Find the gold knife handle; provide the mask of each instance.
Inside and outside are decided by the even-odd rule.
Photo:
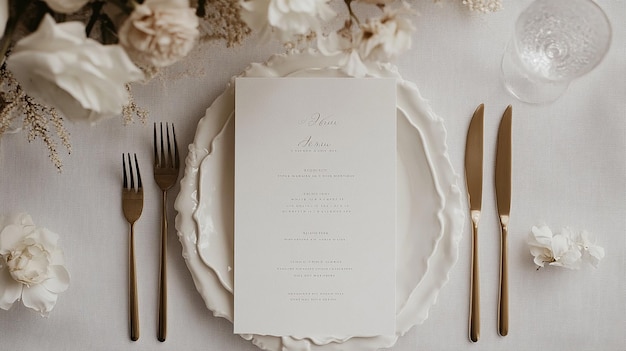
[[[506,336],[508,333],[508,271],[507,246],[508,226],[509,216],[500,216],[502,236],[501,237],[501,252],[500,275],[499,305],[498,308],[498,331],[501,336]]]
[[[480,298],[479,275],[478,248],[478,226],[480,215],[480,211],[471,211],[472,223],[473,223],[472,236],[472,256],[471,265],[470,288],[470,302],[469,325],[469,337],[472,342],[476,342],[479,340],[480,332]]]

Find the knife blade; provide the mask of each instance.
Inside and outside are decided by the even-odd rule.
[[[500,274],[500,283],[498,309],[498,331],[501,336],[506,336],[508,333],[508,273],[507,242],[508,230],[511,202],[511,182],[512,144],[511,140],[512,118],[512,107],[510,104],[506,109],[502,116],[498,132],[496,162],[495,167],[495,187],[497,206],[501,227],[501,251]]]
[[[478,225],[480,217],[482,202],[483,164],[483,137],[484,115],[484,104],[480,104],[475,111],[471,120],[469,127],[466,141],[465,160],[465,171],[471,221],[472,221],[472,254],[471,263],[470,296],[469,331],[469,337],[472,342],[478,341],[480,333],[480,304],[479,273],[478,250]]]

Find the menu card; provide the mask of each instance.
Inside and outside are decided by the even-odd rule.
[[[238,78],[235,83],[235,157],[234,332],[241,334],[312,336],[366,336],[395,334],[396,124],[396,79],[358,78]]]

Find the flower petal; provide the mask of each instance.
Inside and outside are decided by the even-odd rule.
[[[604,256],[605,254],[604,250],[602,247],[593,245],[595,246],[592,246],[588,247],[588,249],[584,251],[583,256],[583,260],[587,262],[593,266],[595,268],[597,268],[600,261]]]
[[[8,270],[9,269],[0,269],[0,308],[7,310],[11,307],[14,302],[19,299],[22,292],[23,285],[20,283],[13,280]]]
[[[551,244],[552,250],[554,257],[558,259],[560,257],[566,253],[567,253],[570,248],[570,246],[568,238],[562,235],[558,234],[552,238]]]
[[[549,258],[553,257],[552,252],[549,248],[541,247],[536,247],[532,246],[531,245],[530,250],[531,255],[536,256],[534,257],[540,256],[544,257]]]
[[[8,0],[0,0],[0,37],[4,36],[4,34],[7,22],[9,18],[9,4]]]
[[[12,214],[10,215],[0,216],[0,230],[6,226],[10,224],[33,225],[34,225],[34,223],[30,215],[26,214],[28,213],[20,213]]]
[[[590,246],[588,250],[589,255],[599,260],[605,257],[605,249],[599,246],[595,245],[594,246]]]
[[[49,268],[52,270],[54,276],[46,280],[42,283],[46,289],[53,293],[60,293],[65,291],[69,287],[70,281],[70,275],[66,268],[62,266],[53,266]]]
[[[546,256],[542,256],[538,255],[539,256],[535,256],[533,260],[536,265],[542,267],[544,267],[544,264],[549,261]]]
[[[57,234],[45,228],[39,228],[36,232],[38,236],[38,240],[37,241],[42,243],[43,245],[47,250],[52,252],[56,249],[59,237]]]
[[[19,243],[23,240],[24,236],[24,229],[22,225],[16,224],[10,224],[5,227],[1,230],[0,235],[0,254],[5,254],[17,247]]]
[[[22,298],[23,304],[27,307],[39,312],[44,316],[48,315],[48,313],[52,310],[56,303],[58,295],[46,289],[42,284],[38,284],[30,287],[23,287]]]
[[[67,13],[65,14],[76,12],[88,2],[88,0],[44,0],[49,7],[54,11],[62,13]]]
[[[39,99],[56,108],[70,120],[85,120],[93,123],[100,119],[114,116],[120,113],[123,105],[128,104],[128,95],[124,84],[144,78],[143,72],[134,65],[123,48],[118,45],[103,45],[96,41],[85,36],[85,26],[82,22],[72,21],[57,24],[50,15],[46,13],[37,30],[17,42],[10,56],[7,60],[7,65],[24,90],[30,95]]]
[[[544,226],[540,227],[532,226],[532,231],[529,235],[528,240],[529,245],[551,248],[551,243],[553,235],[552,231],[548,226]]]
[[[563,254],[560,259],[564,267],[572,269],[579,269],[581,265],[581,259],[582,255],[580,251],[575,246],[571,246],[570,249]]]

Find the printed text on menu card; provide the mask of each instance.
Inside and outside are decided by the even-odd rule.
[[[350,336],[393,335],[395,331],[396,113],[396,83],[394,79],[312,78],[240,78],[236,81],[235,114],[235,238],[234,332],[246,334],[309,336],[319,335]]]

